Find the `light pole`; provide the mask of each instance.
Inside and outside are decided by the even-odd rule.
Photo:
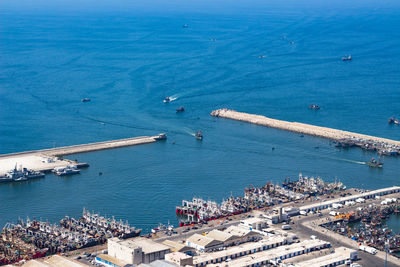
[[[387,267],[387,255],[389,247],[389,243],[387,240],[385,243],[385,267]]]

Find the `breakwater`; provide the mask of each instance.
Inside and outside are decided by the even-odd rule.
[[[251,123],[264,126],[288,131],[331,139],[337,143],[337,146],[341,146],[345,147],[356,146],[369,150],[373,150],[383,155],[391,156],[394,155],[400,155],[400,141],[351,132],[331,128],[312,125],[303,123],[286,121],[269,118],[265,116],[240,112],[224,108],[212,111],[210,115],[216,117],[220,117]]]
[[[0,155],[0,177],[9,171],[13,169],[17,166],[21,166],[35,171],[46,172],[51,172],[54,168],[65,167],[69,165],[74,165],[79,168],[88,166],[88,163],[81,163],[61,158],[66,155],[90,152],[95,151],[136,145],[152,143],[158,140],[166,139],[166,134],[160,134],[155,136],[148,136],[129,138],[114,140],[92,143],[68,146],[39,150],[20,152]]]

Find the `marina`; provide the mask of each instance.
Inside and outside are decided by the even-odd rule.
[[[307,124],[280,120],[269,118],[265,116],[239,112],[223,108],[211,112],[211,116],[224,118],[246,122],[263,126],[314,136],[325,138],[335,141],[337,147],[351,147],[355,146],[366,150],[375,151],[381,155],[390,156],[395,156],[400,155],[400,141],[383,138],[351,132],[335,129]]]

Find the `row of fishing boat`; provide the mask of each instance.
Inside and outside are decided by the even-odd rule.
[[[389,244],[389,252],[396,252],[400,251],[400,233],[396,233],[386,225],[387,220],[394,214],[400,214],[400,204],[395,202],[389,205],[371,205],[367,208],[359,209],[354,212],[354,220],[341,220],[328,223],[321,225],[330,230],[350,238],[361,243],[365,243],[369,246],[384,251],[385,249],[385,244]]]
[[[67,216],[60,220],[59,225],[34,219],[19,220],[17,224],[8,223],[2,230],[0,242],[0,266],[2,262],[6,264],[19,261],[23,259],[28,260],[36,257],[48,255],[56,253],[64,252],[105,243],[107,239],[112,237],[127,238],[137,236],[141,233],[141,229],[137,229],[131,226],[126,222],[116,220],[114,217],[110,218],[105,217],[93,212],[83,209],[83,213],[81,218],[77,219]]]
[[[372,151],[376,151],[379,155],[390,156],[396,156],[400,155],[400,145],[398,145],[390,144],[386,142],[367,139],[362,138],[358,138],[352,137],[354,138],[348,138],[342,139],[335,141],[335,146],[339,148],[358,147],[359,147],[366,150]]]
[[[176,206],[176,213],[181,226],[205,222],[250,211],[256,209],[260,209],[276,205],[282,203],[301,200],[313,195],[320,195],[337,190],[343,190],[346,188],[341,182],[330,183],[326,183],[320,178],[312,178],[304,177],[300,173],[298,181],[290,182],[286,179],[282,186],[269,183],[261,187],[256,187],[252,185],[244,189],[244,196],[235,196],[231,195],[228,199],[225,199],[220,203],[210,200],[205,200],[201,198],[195,197],[191,200],[183,200],[182,205]]]

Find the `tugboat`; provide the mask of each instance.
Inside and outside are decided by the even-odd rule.
[[[367,161],[367,165],[371,167],[375,167],[382,168],[383,166],[383,162],[379,162],[374,158],[372,158],[368,163]]]
[[[320,106],[316,104],[312,104],[308,106],[309,109],[318,110],[320,109]]]
[[[169,103],[171,100],[169,96],[166,96],[164,100],[162,101],[165,103]]]
[[[182,106],[180,106],[180,107],[176,109],[176,111],[177,113],[182,112],[186,111],[184,110],[186,109]]]
[[[342,57],[342,61],[351,61],[352,59],[351,55],[346,56]]]
[[[92,100],[89,98],[85,98],[81,99],[81,102],[89,102]]]
[[[195,138],[199,140],[202,140],[203,139],[203,135],[201,131],[200,130],[196,132],[198,133],[195,134]]]

